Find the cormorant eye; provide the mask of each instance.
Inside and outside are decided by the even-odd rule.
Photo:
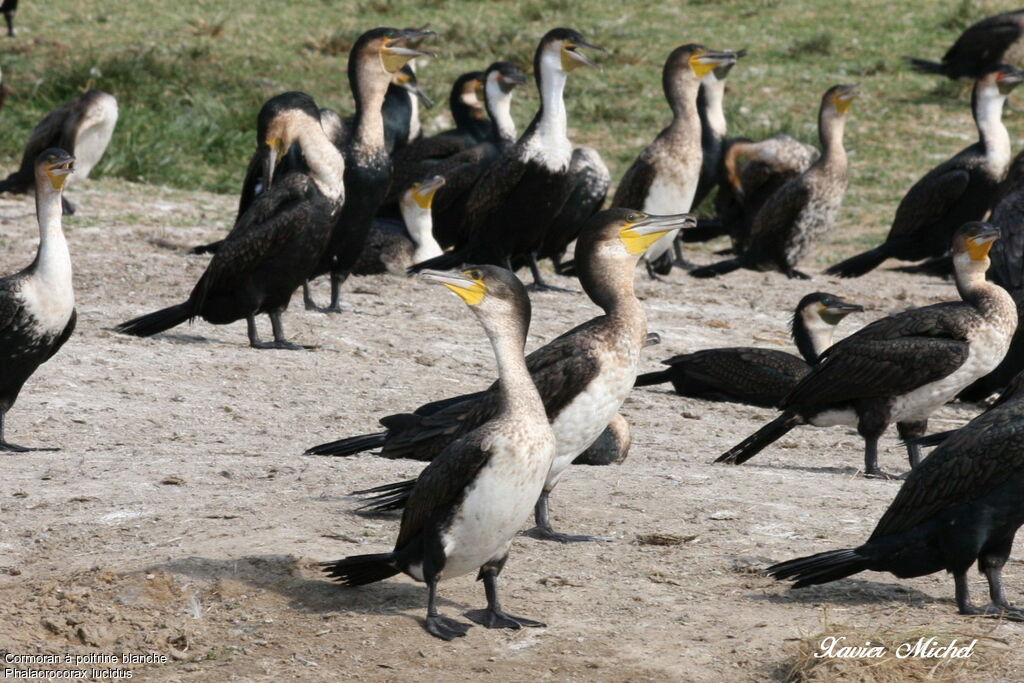
[[[478,270],[473,270],[469,272],[469,275],[471,279],[477,280],[481,279],[481,272]]]

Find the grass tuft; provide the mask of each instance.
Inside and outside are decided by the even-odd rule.
[[[831,55],[833,51],[833,38],[832,34],[827,32],[815,35],[805,40],[799,41],[788,48],[787,54],[791,56],[796,57],[811,55]]]

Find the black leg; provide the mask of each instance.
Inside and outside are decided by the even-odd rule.
[[[530,253],[528,261],[533,279],[533,283],[527,288],[531,291],[551,291],[573,293],[578,293],[574,290],[568,289],[548,284],[542,278],[536,258],[536,254]]]
[[[436,593],[437,579],[433,578],[427,581],[428,589],[428,600],[427,613],[424,626],[428,633],[446,641],[450,641],[457,637],[465,636],[471,625],[463,623],[453,619],[439,615],[436,606]]]
[[[481,567],[478,578],[483,580],[487,602],[487,608],[482,610],[472,610],[464,615],[471,620],[490,629],[499,628],[519,629],[523,627],[545,627],[544,623],[508,614],[501,609],[497,591],[497,578],[507,558],[507,555],[499,561],[487,564]]]
[[[895,476],[881,470],[878,464],[878,442],[887,425],[885,419],[880,417],[873,408],[866,408],[862,414],[858,423],[858,433],[865,439],[865,476],[871,478],[894,479]]]
[[[549,518],[548,500],[550,491],[544,490],[535,505],[535,527],[525,532],[524,535],[540,540],[554,541],[564,543],[577,542],[610,541],[611,539],[582,535],[571,535],[557,532],[552,528]]]
[[[7,37],[15,37],[14,20],[15,11],[5,11],[4,16],[7,27]]]
[[[784,274],[790,279],[795,279],[808,280],[812,279],[810,275],[791,267],[787,267],[787,268],[783,270]]]
[[[899,435],[905,442],[909,460],[910,466],[913,470],[919,464],[921,455],[921,447],[917,444],[908,443],[908,440],[918,438],[925,435],[927,428],[927,420],[913,422],[901,422],[897,423],[897,430]]]
[[[954,572],[956,599],[959,613],[965,615],[987,616],[1003,618],[1014,621],[1024,621],[1024,610],[1010,606],[1006,602],[1001,583],[1001,574],[1002,564],[997,567],[988,567],[983,570],[989,581],[989,587],[993,602],[983,606],[976,606],[971,602],[967,575],[967,569]]]
[[[308,281],[304,281],[302,286],[303,296],[303,302],[305,310],[317,310],[319,308],[312,297],[310,286]]]
[[[39,447],[31,448],[10,443],[6,441],[4,434],[6,411],[0,411],[0,453],[19,453],[34,452],[59,451],[59,448],[49,447]]]
[[[644,263],[646,270],[647,274],[651,280],[661,282],[665,282],[665,280],[655,272],[654,265],[648,260],[644,259]]]

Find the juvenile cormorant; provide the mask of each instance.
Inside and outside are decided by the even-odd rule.
[[[807,275],[795,268],[813,246],[834,224],[845,194],[847,183],[847,157],[843,142],[845,123],[850,105],[857,96],[855,86],[837,85],[829,89],[823,97],[819,113],[819,134],[823,153],[807,170],[781,187],[768,198],[754,217],[749,244],[742,245],[743,251],[735,258],[693,270],[689,274],[702,278],[713,277],[742,268],[757,270],[777,270],[792,278],[809,279]]]
[[[914,69],[921,72],[942,75],[952,79],[966,78],[975,79],[982,77],[994,67],[1000,64],[1020,65],[1024,58],[1024,10],[1017,10],[988,17],[967,28],[945,54],[940,63],[914,58],[907,58]]]
[[[50,148],[38,155],[35,165],[35,198],[40,241],[36,257],[28,267],[14,274],[0,278],[0,452],[23,452],[33,450],[55,450],[27,448],[7,442],[4,433],[5,416],[15,402],[23,385],[39,366],[51,358],[66,342],[75,328],[76,316],[71,260],[61,223],[61,192],[73,168],[74,159],[64,149]]]
[[[274,116],[274,99],[263,106],[258,119],[259,136],[267,148],[264,152],[267,165],[264,177],[273,179],[272,185],[255,199],[218,248],[186,302],[119,324],[116,329],[123,333],[138,336],[151,336],[198,317],[214,324],[226,324],[246,318],[250,345],[255,348],[303,348],[287,341],[282,330],[281,316],[295,290],[306,280],[325,249],[334,219],[345,199],[345,189],[342,182],[345,166],[342,155],[327,138],[320,123],[319,111],[311,97],[287,93],[279,97],[294,104],[305,103],[282,116]],[[297,142],[309,174],[294,170],[279,180],[273,176],[276,161]],[[261,342],[257,334],[255,315],[268,312],[272,323],[274,342]]]
[[[634,270],[644,250],[663,235],[695,222],[691,215],[651,216],[629,209],[610,209],[596,214],[588,222],[576,243],[576,267],[583,289],[605,313],[569,331],[527,356],[527,364],[542,398],[556,436],[557,452],[535,512],[537,527],[529,533],[540,538],[560,541],[591,540],[587,537],[565,535],[552,530],[548,515],[548,496],[570,464],[599,437],[612,420],[634,384],[641,349],[649,344],[644,310],[633,289]],[[494,387],[486,391],[427,404],[412,414],[401,414],[382,418],[383,432],[344,439],[310,448],[308,454],[345,456],[380,447],[382,457],[430,460],[454,439],[492,417],[499,400]],[[386,509],[401,507],[412,482],[403,482],[380,487],[367,493],[381,493],[377,504]]]
[[[432,204],[436,192],[443,187],[445,179],[439,175],[420,183],[414,183],[403,195],[400,205],[402,222],[389,219],[376,219],[359,260],[352,271],[356,275],[363,275],[387,272],[397,276],[405,276],[407,269],[414,264],[441,254],[442,250],[433,235],[431,214]]]
[[[438,580],[453,578],[479,568],[478,578],[484,581],[487,609],[470,611],[466,617],[488,628],[542,627],[543,623],[504,613],[497,595],[497,578],[506,562],[513,538],[525,522],[541,490],[555,452],[555,439],[546,417],[543,404],[522,357],[530,318],[530,303],[524,287],[510,271],[491,266],[474,266],[460,273],[425,271],[423,277],[447,286],[468,304],[488,334],[497,360],[499,379],[495,388],[497,400],[493,417],[449,444],[420,474],[410,491],[393,552],[358,556],[321,564],[325,573],[349,587],[380,581],[401,572],[428,585],[427,615],[423,626],[431,634],[446,641],[466,634],[470,625],[439,615],[435,603]]]
[[[700,179],[702,164],[702,130],[697,101],[702,79],[710,74],[714,69],[736,63],[736,53],[731,51],[715,52],[696,44],[687,44],[674,49],[667,58],[662,73],[663,91],[673,113],[672,121],[641,153],[623,175],[612,201],[612,206],[638,209],[655,214],[670,214],[690,211]],[[667,254],[660,274],[667,274],[672,266],[670,251],[672,244],[670,236],[652,246],[643,258],[649,275],[655,277],[654,263]]]
[[[832,345],[832,337],[835,326],[850,313],[864,310],[862,306],[847,302],[835,295],[817,292],[803,297],[797,305],[791,324],[792,337],[802,357],[774,349],[743,347],[708,349],[672,357],[662,362],[668,369],[638,376],[635,386],[639,387],[671,382],[678,395],[712,400],[737,402],[777,408],[783,399],[810,370],[824,351]]]
[[[900,202],[886,240],[879,246],[829,267],[825,273],[842,277],[858,277],[875,268],[890,257],[906,261],[917,261],[931,257],[940,257],[947,252],[953,231],[965,222],[984,218],[990,209],[998,186],[1005,176],[1010,162],[1010,137],[1001,119],[1007,94],[1024,79],[1024,72],[1000,64],[992,71],[978,79],[973,91],[972,110],[980,140],[934,168],[914,184]]]
[[[335,219],[328,245],[309,278],[324,274],[330,274],[331,298],[328,308],[317,307],[311,296],[308,283],[303,284],[304,305],[307,309],[333,313],[341,312],[340,288],[350,274],[361,253],[374,218],[391,182],[392,162],[385,146],[384,123],[381,108],[393,74],[415,56],[433,56],[419,49],[408,47],[408,43],[420,40],[427,31],[412,29],[377,28],[363,33],[352,47],[348,63],[348,77],[355,101],[355,125],[343,151],[345,159],[345,203]]]
[[[572,178],[569,173],[574,148],[567,134],[567,118],[563,95],[568,73],[582,66],[596,66],[579,48],[601,49],[589,43],[575,29],[557,28],[550,31],[541,39],[534,56],[535,79],[541,96],[541,106],[528,128],[515,144],[485,170],[468,197],[463,221],[465,240],[452,251],[436,259],[421,264],[420,268],[451,267],[463,262],[481,262],[511,266],[513,260],[528,259],[536,288],[551,289],[541,279],[535,257],[553,221],[562,210],[573,188]]]
[[[25,148],[19,169],[0,182],[0,193],[5,192],[24,194],[33,188],[35,178],[34,165],[41,152],[49,148],[64,149],[75,158],[75,173],[73,183],[87,179],[91,171],[102,157],[111,139],[118,117],[117,99],[111,94],[95,89],[91,89],[54,109],[33,129]],[[70,215],[74,213],[74,206],[61,194],[64,213]]]
[[[900,578],[917,577],[945,570],[953,574],[957,607],[960,614],[1002,617],[1016,621],[1024,621],[1024,610],[1008,603],[1002,584],[1002,570],[1010,554],[1015,534],[1024,520],[1024,433],[1024,397],[1018,394],[957,430],[911,472],[865,544],[853,549],[830,551],[773,565],[766,572],[777,579],[795,581],[794,588],[831,582],[867,570],[889,572]],[[990,604],[978,607],[970,601],[968,571],[975,562],[988,581]]]
[[[989,248],[999,235],[998,229],[986,223],[972,222],[961,227],[954,236],[953,247],[957,289],[963,301],[940,303],[906,311],[875,321],[828,349],[819,361],[782,402],[783,414],[719,457],[717,462],[743,463],[801,423],[819,426],[854,425],[865,440],[865,473],[870,476],[886,476],[877,465],[877,441],[888,425],[895,421],[903,438],[923,435],[930,414],[955,396],[959,391],[997,366],[1005,354],[1017,324],[1017,310],[1012,298],[1004,289],[985,280]],[[919,448],[907,444],[912,468],[918,464]]]

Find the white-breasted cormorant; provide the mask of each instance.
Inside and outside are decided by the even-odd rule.
[[[54,450],[28,448],[6,442],[4,431],[6,414],[14,404],[23,385],[39,366],[51,358],[66,342],[75,328],[76,316],[71,260],[61,223],[61,192],[73,170],[74,159],[64,149],[50,148],[38,155],[34,169],[36,211],[39,227],[40,241],[36,257],[30,265],[17,273],[0,278],[0,452],[23,452],[33,450]]]
[[[40,153],[49,148],[64,149],[75,158],[75,175],[69,184],[87,179],[91,171],[103,156],[111,139],[118,117],[117,99],[111,94],[95,89],[91,89],[54,109],[33,129],[25,148],[19,169],[0,182],[0,192],[24,194],[33,188],[35,178],[34,165]],[[62,194],[63,212],[69,215],[74,214],[74,207]]]
[[[700,179],[703,158],[701,119],[696,105],[702,80],[716,68],[736,63],[736,53],[729,51],[712,51],[701,45],[687,44],[674,49],[667,58],[662,71],[663,91],[673,113],[673,119],[641,153],[623,175],[612,201],[612,206],[638,209],[653,214],[672,214],[690,211]],[[643,258],[649,275],[655,278],[654,262],[664,261],[659,273],[666,274],[671,270],[671,239],[667,237],[654,245]]]
[[[1004,357],[1017,324],[1017,307],[1006,290],[985,280],[990,246],[999,236],[998,229],[986,223],[972,222],[961,227],[954,236],[953,249],[957,288],[962,300],[923,306],[877,320],[831,347],[782,402],[783,414],[719,457],[717,462],[743,463],[801,423],[819,426],[854,425],[865,441],[865,475],[886,476],[877,465],[877,441],[888,425],[896,421],[901,437],[910,438],[924,434],[930,414],[975,380],[993,370]],[[912,468],[918,464],[919,448],[907,444]]]
[[[641,349],[649,345],[644,308],[633,292],[634,271],[643,252],[661,236],[695,222],[691,215],[651,216],[629,209],[607,209],[590,218],[576,243],[576,269],[584,291],[605,313],[578,326],[531,353],[526,362],[539,390],[556,436],[557,453],[535,511],[536,528],[529,533],[540,538],[560,541],[591,540],[585,536],[571,536],[553,531],[548,514],[548,496],[570,464],[600,436],[615,416],[635,382]],[[453,439],[489,419],[497,408],[498,396],[494,387],[485,391],[439,401],[420,407],[415,413],[394,415],[381,419],[385,432],[354,437],[312,447],[307,454],[346,456],[374,448],[382,448],[381,457],[430,460]],[[369,493],[381,493],[378,504],[386,508],[401,507],[412,482],[404,482],[381,487]]]
[[[327,137],[320,123],[319,111],[311,96],[296,93],[286,93],[278,97],[289,101],[289,110],[283,115],[275,115],[275,99],[264,105],[258,119],[258,134],[266,148],[262,153],[267,162],[264,178],[272,179],[271,186],[257,196],[220,245],[186,302],[119,324],[115,330],[137,336],[151,336],[198,317],[214,324],[226,324],[246,318],[250,345],[255,348],[297,349],[302,347],[288,342],[283,333],[281,317],[295,289],[307,279],[322,256],[336,216],[345,200],[343,177],[345,166],[342,155]],[[296,170],[279,179],[274,177],[275,161],[291,149],[297,142],[308,173]],[[261,343],[256,328],[255,315],[269,313],[275,341]]]
[[[856,86],[838,85],[830,88],[822,98],[818,123],[822,154],[807,170],[781,187],[766,200],[753,219],[749,243],[740,245],[742,252],[731,259],[692,270],[691,275],[702,278],[714,277],[742,268],[757,270],[776,270],[791,278],[809,279],[807,275],[796,269],[800,261],[835,222],[847,188],[847,157],[843,142],[846,118],[852,101],[857,97]]]
[[[1024,609],[1009,604],[1002,585],[1002,572],[1012,548],[1015,535],[1024,519],[1024,393],[1019,392],[951,434],[911,472],[866,542],[857,548],[825,552],[772,565],[766,572],[777,579],[795,581],[794,588],[831,582],[867,570],[889,572],[900,578],[918,577],[944,570],[953,574],[957,607],[960,614],[991,616],[1024,622]],[[967,574],[974,563],[988,581],[990,604],[976,607],[971,601]]]
[[[983,219],[991,208],[999,185],[1006,175],[1011,158],[1010,137],[1002,121],[1003,106],[1009,92],[1024,80],[1024,72],[1004,65],[1000,65],[976,81],[972,99],[972,110],[980,140],[933,169],[915,183],[901,200],[885,241],[877,247],[847,259],[826,269],[825,273],[842,277],[858,277],[872,270],[889,258],[912,261],[941,256],[947,252],[952,234],[964,222]]]
[[[802,357],[781,350],[753,347],[739,347],[707,349],[675,356],[664,361],[668,369],[639,375],[635,386],[639,387],[671,382],[678,395],[711,400],[736,402],[775,408],[817,362],[820,355],[831,346],[835,326],[850,313],[864,310],[862,306],[850,303],[833,294],[815,292],[802,298],[796,307],[791,324],[792,337]]]
[[[1002,13],[985,18],[966,29],[943,56],[941,63],[914,58],[907,58],[914,69],[923,73],[942,75],[952,79],[968,78],[976,80],[999,64],[1021,65],[1024,60],[1024,9]]]
[[[568,137],[567,116],[563,95],[569,72],[583,66],[596,66],[579,48],[602,49],[587,42],[580,33],[567,27],[550,30],[541,40],[534,55],[535,80],[541,96],[541,106],[530,125],[516,143],[486,169],[471,191],[467,200],[463,224],[464,241],[442,257],[421,264],[421,268],[451,267],[464,262],[501,264],[511,268],[514,261],[528,260],[534,279],[533,287],[549,289],[540,276],[535,257],[553,221],[562,210],[573,186],[570,169],[574,147]]]
[[[439,175],[419,183],[415,183],[405,191],[400,203],[402,221],[382,218],[376,219],[362,254],[353,269],[354,275],[367,275],[387,272],[397,276],[406,276],[407,269],[414,264],[444,253],[433,235],[431,211],[435,194],[444,186],[445,180]]]
[[[470,625],[439,615],[435,604],[437,583],[479,569],[478,578],[484,580],[487,609],[470,611],[466,617],[488,628],[541,627],[543,623],[504,613],[497,595],[497,578],[507,559],[512,540],[527,519],[541,489],[555,453],[555,438],[545,414],[544,406],[523,358],[531,307],[525,289],[512,272],[492,266],[473,266],[461,273],[425,271],[423,277],[447,286],[468,304],[486,331],[496,355],[499,377],[495,390],[497,401],[492,417],[448,445],[421,473],[410,490],[393,552],[356,556],[322,564],[325,573],[349,587],[380,581],[401,572],[428,585],[427,615],[423,626],[434,636],[446,640],[465,635]]]

